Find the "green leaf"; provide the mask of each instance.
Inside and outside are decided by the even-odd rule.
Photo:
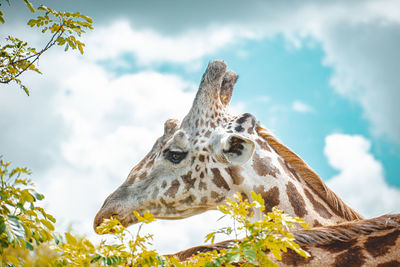
[[[4,17],[3,19],[3,14],[0,10],[0,23],[4,24],[5,22]]]
[[[38,7],[38,10],[41,11],[47,11],[48,13],[49,10],[46,6],[42,5]]]
[[[251,248],[245,249],[243,250],[244,258],[248,261],[253,264],[257,264],[256,249],[255,251],[254,247],[249,247]]]
[[[25,93],[29,96],[30,95],[29,91],[27,87],[23,85],[21,85],[21,86]]]
[[[24,238],[25,236],[25,230],[22,223],[17,216],[9,215],[8,214],[7,218],[11,226],[8,232],[8,239],[10,243],[14,243],[15,239],[15,238],[20,239]]]
[[[90,263],[94,263],[100,260],[102,257],[98,255],[99,256],[94,257],[90,262]]]
[[[6,224],[5,224],[4,220],[0,219],[0,235],[4,232],[6,228]]]
[[[44,195],[39,193],[35,191],[33,191],[32,194],[35,198],[36,200],[40,200],[44,199]]]
[[[25,245],[28,250],[33,251],[34,248],[31,243],[27,242]]]
[[[242,258],[239,251],[235,251],[237,252],[231,254],[227,257],[228,263],[237,263],[241,261],[242,259]]]
[[[28,0],[24,0],[25,3],[32,13],[35,13],[35,10],[33,6]]]

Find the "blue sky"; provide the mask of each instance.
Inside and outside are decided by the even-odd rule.
[[[117,6],[109,1],[32,1],[36,6],[43,2],[50,7],[67,10],[79,10],[95,19],[95,30],[85,37],[86,48],[84,56],[54,48],[40,60],[43,75],[29,74],[24,77],[32,92],[29,98],[15,86],[2,86],[0,101],[2,130],[0,134],[0,154],[17,165],[28,166],[33,170],[33,177],[40,190],[46,195],[46,206],[58,219],[58,229],[62,229],[71,222],[82,232],[95,236],[91,228],[93,217],[107,195],[123,182],[130,170],[148,151],[158,136],[162,134],[164,121],[169,118],[182,119],[189,109],[207,63],[213,59],[224,59],[229,68],[239,74],[231,105],[233,113],[251,112],[282,141],[302,157],[328,184],[333,190],[354,208],[369,217],[391,212],[400,212],[400,125],[398,100],[400,96],[400,52],[400,9],[397,1],[287,1],[255,1],[250,4],[239,1],[200,2],[174,1],[167,5],[161,1],[120,1]],[[180,221],[160,221],[150,226],[149,231],[156,234],[155,246],[164,254],[201,243],[205,234],[217,226],[211,223],[220,216],[213,212]],[[8,23],[0,29],[0,37],[5,37],[11,31],[39,46],[38,33],[24,26],[30,14],[22,4],[13,4],[4,8]],[[171,246],[171,238],[177,241]],[[177,230],[183,233],[176,237]]]

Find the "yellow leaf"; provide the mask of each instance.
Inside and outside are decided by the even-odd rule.
[[[154,216],[147,210],[146,210],[143,216],[144,217],[140,216],[140,215],[137,211],[133,211],[133,213],[138,220],[140,222],[149,223],[153,221],[154,221]]]
[[[50,221],[42,219],[41,222],[41,223],[47,227],[50,231],[53,231],[54,230],[54,226]]]
[[[18,258],[13,255],[6,255],[6,258],[8,262],[16,266],[19,266],[20,264],[19,260],[18,259]]]
[[[65,235],[67,242],[72,245],[76,246],[78,243],[75,237],[69,233],[67,232],[66,231]]]

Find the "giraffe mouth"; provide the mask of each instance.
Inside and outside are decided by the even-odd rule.
[[[150,213],[152,213],[153,214],[155,219],[166,220],[177,220],[187,218],[207,211],[212,209],[216,209],[214,207],[206,206],[197,206],[195,207],[191,207],[190,209],[180,210],[175,210],[172,212],[166,213],[159,211],[161,210],[156,210],[148,209]],[[132,212],[130,215],[119,219],[122,225],[125,227],[135,224],[139,222],[138,220]],[[140,215],[144,215],[145,210],[140,210],[138,211],[137,211]]]

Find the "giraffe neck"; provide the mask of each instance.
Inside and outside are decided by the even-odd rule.
[[[363,218],[347,205],[329,189],[317,174],[293,152],[278,141],[265,129],[259,127],[257,130],[260,138],[256,140],[258,146],[250,163],[255,172],[247,177],[252,177],[246,182],[248,191],[253,191],[262,195],[265,201],[266,213],[275,206],[289,214],[306,220],[312,226],[329,225]]]

